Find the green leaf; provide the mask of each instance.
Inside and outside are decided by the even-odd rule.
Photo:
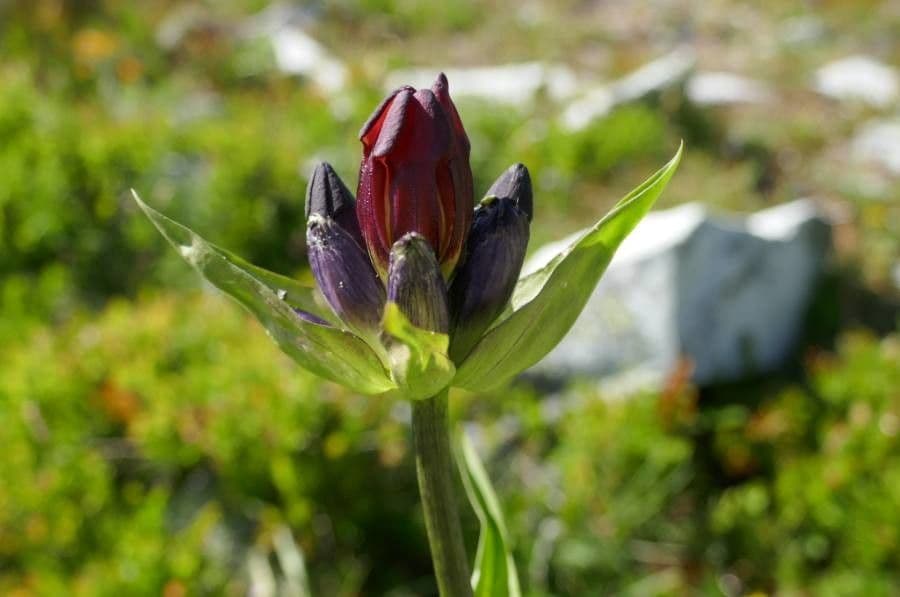
[[[470,390],[481,390],[494,387],[536,363],[555,347],[573,325],[620,244],[646,214],[660,195],[678,166],[682,153],[681,145],[675,156],[662,168],[618,202],[608,214],[537,272],[520,279],[504,317],[483,337],[458,368],[453,384]]]
[[[179,252],[182,257],[199,271],[208,281],[240,303],[258,319],[283,351],[306,369],[358,392],[371,394],[384,392],[395,387],[381,361],[363,340],[348,332],[332,326],[313,323],[300,318],[286,300],[288,295],[299,308],[322,317],[321,311],[311,290],[282,276],[248,264],[239,258],[207,242],[194,232],[147,206],[134,192],[135,201],[161,233]]]
[[[449,340],[448,335],[421,329],[412,324],[395,302],[388,302],[385,306],[383,321],[383,329],[396,340],[388,349],[394,379],[404,396],[410,399],[422,399],[431,397],[447,387],[456,371],[454,365],[447,355]]]
[[[472,578],[474,597],[520,597],[521,593],[515,564],[510,552],[508,536],[499,503],[486,472],[469,438],[463,432],[460,436],[459,464],[465,488],[471,504],[480,522],[480,532]]]

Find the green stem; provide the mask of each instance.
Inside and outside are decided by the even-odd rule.
[[[430,399],[412,401],[412,427],[415,447],[418,481],[436,579],[441,597],[471,597],[470,571],[463,541],[455,494],[454,470],[450,444],[447,409],[448,399],[446,390]]]

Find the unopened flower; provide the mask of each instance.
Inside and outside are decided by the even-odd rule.
[[[533,215],[533,190],[526,166],[516,163],[502,174],[475,205],[467,136],[442,74],[429,89],[401,88],[389,95],[364,125],[360,134],[363,150],[356,198],[329,164],[319,164],[310,178],[306,205],[308,254],[316,289],[257,267],[215,246],[136,199],[155,225],[202,274],[251,310],[281,347],[304,367],[361,392],[376,393],[396,388],[411,400],[432,396],[451,385],[477,390],[495,386],[537,362],[558,343],[573,324],[620,243],[652,205],[675,170],[681,154],[618,203],[610,213],[542,267],[520,279]]]
[[[307,199],[309,257],[320,290],[338,317],[353,329],[374,329],[378,325],[385,300],[397,303],[410,322],[423,329],[451,335],[451,356],[463,357],[502,310],[511,295],[523,263],[532,213],[532,189],[527,169],[519,163],[509,168],[492,186],[474,211],[468,139],[450,95],[446,78],[441,74],[431,89],[402,88],[389,95],[362,129],[363,154],[357,202],[328,163],[319,165],[311,176]],[[368,248],[368,259],[364,259],[362,243]],[[374,273],[380,271],[386,289]],[[445,281],[451,279],[449,296]]]
[[[363,154],[358,187],[358,212],[361,230],[374,265],[382,276],[386,276],[391,246],[404,235],[411,232],[418,233],[430,243],[445,276],[449,278],[461,254],[472,218],[473,186],[469,160],[469,142],[456,109],[450,97],[446,77],[441,73],[431,89],[400,88],[385,99],[362,128],[360,138],[363,144]]]

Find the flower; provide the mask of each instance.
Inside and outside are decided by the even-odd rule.
[[[526,167],[515,163],[494,182],[476,208],[469,164],[469,141],[442,74],[429,90],[404,87],[390,94],[362,128],[363,157],[356,199],[329,164],[319,164],[310,178],[306,201],[308,254],[315,286],[255,267],[149,207],[134,193],[137,204],[190,265],[256,316],[279,346],[304,368],[359,392],[373,394],[396,389],[411,401],[434,396],[451,386],[480,390],[497,386],[542,359],[571,328],[620,244],[656,201],[677,168],[683,151],[615,205],[610,213],[580,234],[556,255],[520,278],[533,212],[532,182]]]
[[[374,266],[385,279],[392,245],[405,234],[415,232],[425,238],[433,249],[446,280],[450,277],[462,252],[472,219],[473,186],[469,160],[470,145],[458,113],[450,97],[447,78],[440,74],[431,89],[400,88],[387,97],[364,125],[360,133],[363,149],[357,197],[360,228]]]
[[[395,303],[414,326],[424,330],[451,335],[450,354],[462,359],[503,309],[511,295],[523,263],[532,213],[532,189],[527,169],[521,164],[512,165],[492,186],[485,197],[473,211],[471,172],[468,165],[469,143],[458,114],[450,98],[446,77],[441,73],[430,91],[404,87],[389,95],[362,129],[363,153],[358,199],[354,198],[329,164],[320,164],[312,174],[306,198],[308,256],[317,285],[336,316],[351,329],[364,335],[378,331],[386,300]]]

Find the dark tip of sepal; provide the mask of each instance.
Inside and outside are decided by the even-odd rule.
[[[328,162],[322,162],[316,166],[309,180],[306,198],[306,217],[309,218],[313,214],[330,217],[344,210],[355,210],[355,198]]]
[[[379,326],[385,300],[384,288],[367,255],[358,242],[341,226],[332,219],[313,213],[308,220],[307,237],[308,254],[312,272],[323,295],[336,315],[349,326],[358,330],[375,331]]]
[[[333,220],[352,236],[357,243],[364,247],[356,213],[356,201],[353,194],[345,185],[331,165],[326,162],[321,162],[314,170],[309,180],[306,198],[306,216],[308,220],[314,215]]]
[[[309,312],[297,308],[293,308],[293,310],[300,319],[313,324],[324,326],[331,327],[331,324],[322,318]]]
[[[451,310],[451,335],[450,356],[458,364],[474,346],[496,318],[501,314],[512,294],[522,267],[529,238],[529,219],[527,214],[520,209],[513,198],[488,196],[478,207],[467,243],[465,259],[458,268],[449,290]]]
[[[487,193],[488,196],[494,196],[498,198],[508,198],[513,200],[519,210],[526,214],[530,223],[533,216],[533,194],[531,178],[528,170],[521,162],[511,166],[492,184]]]
[[[429,242],[422,236],[416,233],[408,233],[395,242],[391,250],[388,272],[388,301],[396,303],[413,325],[426,330],[447,333],[449,326],[449,306],[446,286],[437,260]]]

